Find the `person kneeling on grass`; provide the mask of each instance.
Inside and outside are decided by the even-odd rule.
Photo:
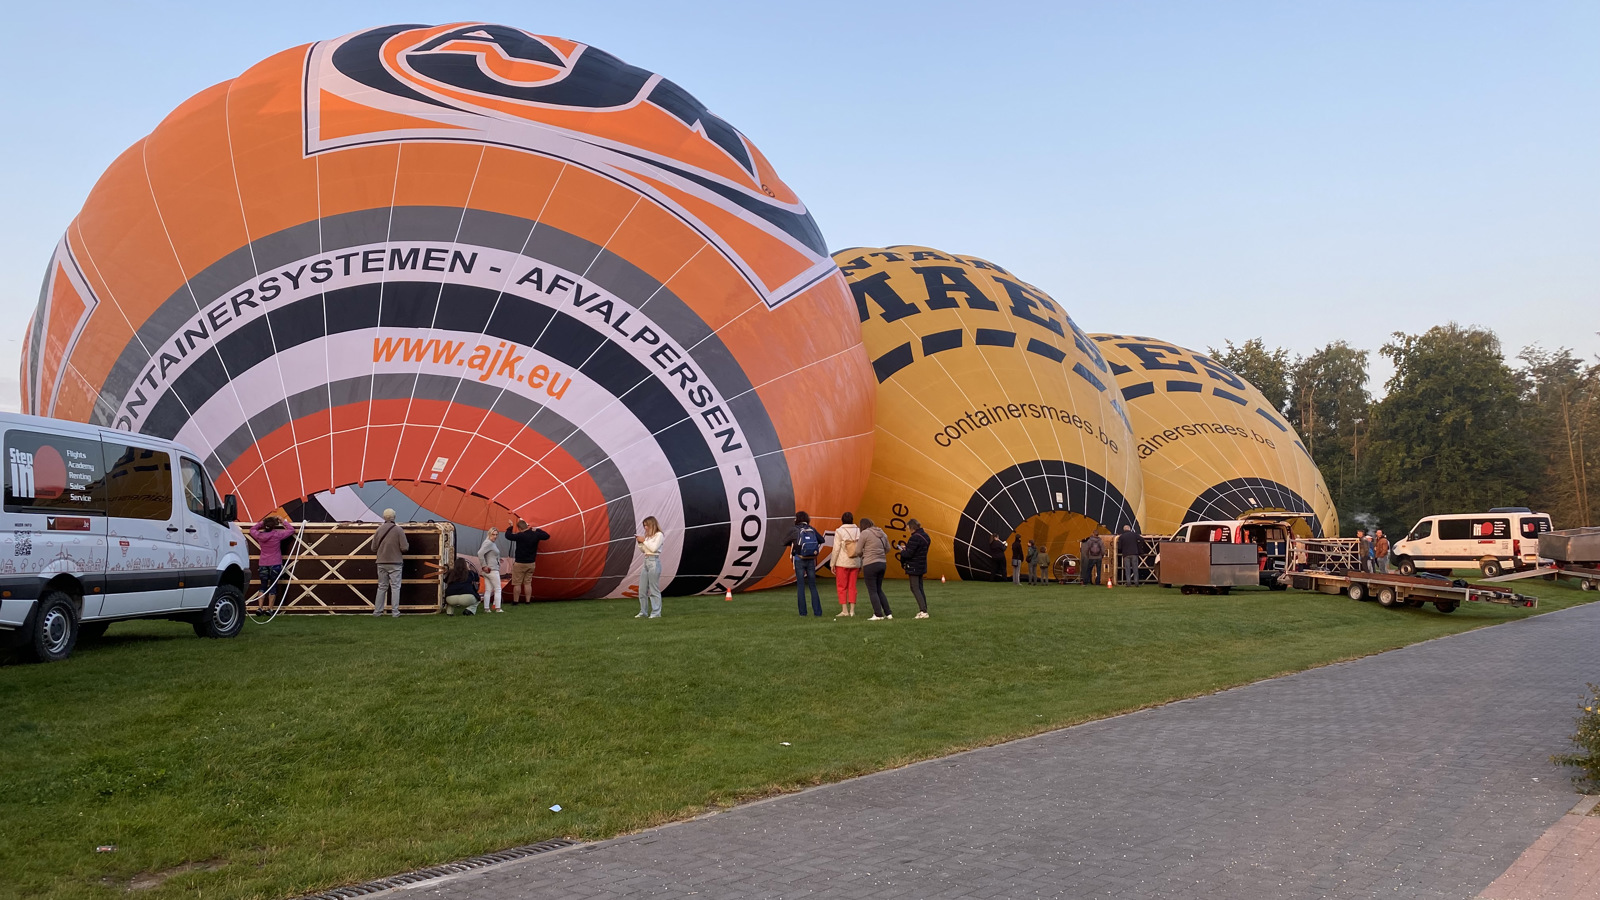
[[[478,585],[478,579],[464,558],[458,556],[445,578],[445,613],[452,616],[456,608],[464,609],[464,615],[474,615],[481,600]]]

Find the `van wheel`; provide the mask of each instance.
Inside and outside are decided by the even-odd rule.
[[[1503,573],[1503,566],[1496,560],[1487,560],[1481,563],[1481,571],[1483,576],[1487,578],[1497,577]]]
[[[52,590],[45,593],[38,603],[35,613],[34,623],[25,648],[29,656],[40,663],[60,661],[69,657],[76,643],[79,627],[76,609],[70,597],[59,591]]]
[[[79,627],[79,641],[90,641],[97,640],[105,635],[109,627],[109,622],[101,621],[96,622],[81,623]]]
[[[1398,602],[1395,591],[1392,587],[1381,587],[1377,593],[1376,598],[1380,606],[1387,608],[1395,608],[1398,604]]]
[[[1414,576],[1417,570],[1414,560],[1409,557],[1401,557],[1399,562],[1398,569],[1399,573],[1408,576]]]
[[[244,620],[242,592],[230,585],[221,585],[217,589],[212,600],[200,618],[194,624],[195,633],[200,637],[213,638],[230,638],[237,635],[242,628]]]
[[[1356,601],[1363,601],[1367,599],[1365,586],[1360,583],[1353,582],[1349,585],[1348,592],[1349,598]]]

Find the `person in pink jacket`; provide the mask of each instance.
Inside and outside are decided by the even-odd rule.
[[[286,587],[281,576],[284,567],[283,542],[293,536],[294,529],[274,515],[270,515],[251,527],[249,533],[259,547],[258,565],[260,589],[258,610],[264,612],[281,605],[286,592]],[[269,596],[276,597],[276,603],[269,603]]]

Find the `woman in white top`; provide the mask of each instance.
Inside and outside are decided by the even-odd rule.
[[[486,611],[501,612],[501,586],[500,553],[497,542],[498,530],[491,527],[486,531],[484,540],[478,551],[479,569],[485,580],[485,590],[483,594],[483,604]]]
[[[842,523],[834,533],[834,542],[830,565],[834,572],[838,597],[842,607],[838,617],[853,616],[857,595],[857,584],[862,565],[861,531],[854,521],[852,512],[844,512],[841,517]]]
[[[649,516],[642,520],[643,536],[636,536],[636,542],[643,555],[643,562],[638,593],[640,604],[640,613],[635,617],[661,618],[662,598],[660,587],[660,553],[665,537],[655,517]]]

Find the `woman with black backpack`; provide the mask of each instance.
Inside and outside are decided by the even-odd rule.
[[[923,582],[927,569],[927,561],[930,539],[917,519],[908,519],[907,525],[911,533],[899,554],[899,560],[908,577],[912,594],[919,607],[919,612],[915,618],[922,619],[929,618]]]
[[[796,578],[799,616],[806,617],[805,592],[809,584],[814,616],[821,618],[823,614],[816,582],[816,569],[817,557],[823,541],[822,535],[810,525],[809,515],[801,510],[795,514],[795,523],[784,544],[792,547],[792,557]]]

